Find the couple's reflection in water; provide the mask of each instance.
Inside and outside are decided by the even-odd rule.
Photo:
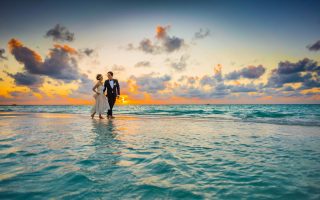
[[[95,151],[91,156],[103,162],[101,162],[101,167],[108,165],[114,165],[118,163],[120,159],[121,149],[121,141],[117,139],[118,132],[116,124],[114,120],[99,120],[93,119],[92,122],[92,130],[95,135],[94,143]]]

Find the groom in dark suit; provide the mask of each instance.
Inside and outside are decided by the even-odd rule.
[[[110,118],[114,118],[112,114],[112,110],[117,98],[119,98],[120,94],[120,87],[117,79],[113,79],[113,72],[109,71],[107,74],[108,78],[105,82],[104,84],[104,88],[103,92],[105,92],[107,89],[107,95],[108,101],[110,108],[108,111],[107,115],[108,119]]]

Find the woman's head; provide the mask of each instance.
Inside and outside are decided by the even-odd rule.
[[[100,81],[103,80],[103,76],[101,74],[97,74],[96,79]]]

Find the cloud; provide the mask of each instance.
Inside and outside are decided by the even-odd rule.
[[[5,52],[5,49],[0,48],[0,61],[3,60],[7,60],[7,57],[4,56]]]
[[[209,98],[207,93],[206,93],[198,88],[193,87],[189,87],[185,85],[183,85],[173,88],[173,94],[175,94],[177,96],[187,98]]]
[[[169,36],[167,33],[167,32],[170,27],[171,26],[157,26],[156,31],[156,38],[158,38],[162,43],[163,47],[166,52],[172,52],[180,49],[184,44],[184,40],[175,36]]]
[[[138,68],[141,67],[150,67],[151,65],[152,64],[148,61],[141,61],[137,63],[133,66]]]
[[[68,82],[79,79],[78,67],[76,58],[73,56],[77,53],[76,50],[66,45],[55,45],[54,48],[50,49],[49,53],[43,61],[39,54],[25,46],[19,41],[16,39],[12,39],[8,42],[10,51],[14,56],[16,60],[24,65],[25,70],[31,74],[45,75],[55,79],[59,79]]]
[[[135,48],[133,44],[132,43],[128,43],[130,44],[126,44],[128,45],[124,48],[129,51],[134,50],[135,50]],[[122,48],[122,47],[121,46],[121,48]]]
[[[15,91],[11,91],[10,94],[10,95],[14,97],[19,97],[27,95],[26,94],[26,92]]]
[[[310,71],[319,71],[320,69],[320,67],[317,62],[307,58],[304,58],[304,59],[297,62],[298,63],[293,63],[288,61],[282,62],[279,63],[278,66],[277,72],[280,74],[290,74],[299,72]]]
[[[179,82],[183,82],[184,80],[188,80],[182,84],[178,83],[174,84],[177,86],[173,88],[173,94],[174,94],[181,97],[188,98],[213,99],[211,98],[222,98],[227,96],[231,94],[231,90],[232,86],[224,84],[224,78],[222,74],[222,66],[219,64],[214,67],[214,74],[212,75],[205,75],[201,77],[194,77],[182,76],[179,80]],[[236,90],[236,88],[233,89]]]
[[[85,54],[85,55],[90,56],[94,51],[94,49],[86,48],[82,50],[79,50]]]
[[[165,47],[165,51],[167,52],[171,52],[181,49],[181,48],[184,44],[184,40],[180,38],[174,36],[172,37],[165,37],[167,38],[163,40],[163,46]]]
[[[171,62],[170,65],[173,69],[180,72],[180,71],[184,71],[186,69],[187,65],[187,60],[188,60],[190,56],[188,55],[182,55],[178,61],[176,62]]]
[[[125,71],[125,67],[121,65],[117,65],[115,64],[111,67],[111,71],[118,72]]]
[[[24,64],[25,68],[32,73],[40,71],[41,69],[40,63],[42,62],[42,59],[40,55],[34,51],[24,46],[23,45],[19,40],[15,39],[11,39],[8,43],[11,54],[15,57],[17,61],[23,64]]]
[[[234,72],[230,72],[230,73],[226,75],[226,79],[231,80],[235,80],[240,79],[241,75],[241,72],[239,71],[232,71]]]
[[[216,84],[216,80],[215,78],[211,76],[206,75],[202,77],[200,81],[200,83],[202,86],[206,86],[206,85],[210,86],[214,86]]]
[[[67,45],[63,45],[55,44],[54,47],[58,49],[61,49],[68,53],[73,54],[77,54],[78,52],[73,48]]]
[[[26,86],[33,90],[34,91],[38,91],[38,87],[40,87],[41,86],[43,82],[43,78],[40,76],[31,74],[28,72],[17,72],[16,74],[12,74],[8,72],[4,72],[10,77],[13,78],[16,85],[21,86]]]
[[[319,72],[319,65],[314,61],[308,59],[304,59],[296,63],[284,62],[280,62],[277,68],[272,70],[269,82],[275,78],[274,72],[280,77],[280,80],[276,79],[274,81],[280,84],[275,88],[270,86],[270,83],[255,83],[254,80],[261,77],[265,73],[266,69],[262,66],[249,66],[232,73],[237,73],[236,79],[230,79],[231,75],[230,74],[222,74],[222,66],[219,64],[214,67],[214,75],[194,76],[189,76],[183,75],[175,81],[171,80],[171,77],[159,76],[155,76],[155,74],[149,74],[138,77],[132,76],[130,78],[141,92],[147,92],[153,99],[161,99],[162,97],[166,97],[170,98],[172,96],[184,98],[208,100],[225,98],[229,100],[233,99],[234,100],[241,98],[250,98],[248,99],[262,98],[267,96],[271,96],[275,98],[280,97],[301,97],[306,98],[316,94],[314,92],[306,94],[302,90],[320,87]],[[297,82],[301,83],[298,87],[298,89],[294,89],[298,86],[287,85],[283,85],[287,83],[297,83]],[[251,80],[251,82],[246,81],[243,83],[237,80],[242,77]],[[228,80],[236,80],[231,82]]]
[[[192,85],[196,83],[196,81],[200,78],[196,77],[190,76],[191,77],[185,75],[181,76],[178,80],[180,82],[185,82],[187,84]]]
[[[267,85],[270,87],[279,88],[283,86],[284,84],[289,83],[296,83],[303,82],[303,78],[299,73],[285,74],[279,74],[277,70],[275,68],[273,71],[272,69],[271,75],[268,80],[268,81]]]
[[[200,28],[200,30],[195,33],[193,38],[194,40],[203,39],[209,36],[211,35],[209,34],[211,34],[209,29],[204,29]]]
[[[302,77],[304,78],[302,86],[298,89],[302,90],[306,89],[319,88],[320,86],[320,79],[319,75],[313,74],[311,75],[310,73]]]
[[[214,98],[222,98],[230,94],[229,87],[222,82],[220,82],[218,83],[212,87],[208,88],[210,89],[205,89],[204,87],[200,85],[198,86],[193,86],[198,84],[188,85],[178,85],[177,87],[173,88],[173,94],[180,97],[189,98],[211,99]]]
[[[249,79],[257,79],[259,78],[265,73],[266,69],[261,65],[257,66],[250,66],[240,69],[242,70],[234,71],[226,75],[226,79],[231,80],[237,80],[241,78],[241,77]]]
[[[293,87],[289,85],[289,86],[284,87],[283,86],[282,91],[295,91],[295,89]]]
[[[78,83],[79,87],[77,90],[72,90],[71,98],[73,96],[83,99],[87,99],[89,97],[88,93],[91,89],[94,83],[90,80],[86,74],[80,73],[80,70],[78,66],[77,60],[79,57],[79,53],[73,48],[67,45],[60,45],[56,44],[53,48],[50,49],[44,60],[38,53],[31,49],[23,45],[19,40],[15,39],[11,39],[8,43],[9,47],[11,53],[19,63],[23,64],[23,72],[19,72],[15,74],[6,73],[7,75],[14,79],[15,85],[23,85],[28,87],[35,92],[37,92],[39,87],[41,87],[45,76],[53,79],[61,83],[59,84],[68,83],[74,81]]]
[[[170,52],[172,52],[180,50],[185,44],[184,39],[174,36],[169,36],[167,32],[170,27],[171,26],[157,26],[156,29],[156,34],[155,36],[156,40],[154,41],[148,38],[144,38],[144,39],[140,41],[139,45],[136,47],[131,43],[128,44],[126,48],[128,50],[139,50],[149,54],[172,53]]]
[[[319,65],[316,61],[306,58],[303,59],[295,63],[287,61],[283,62],[279,62],[279,63],[277,68],[272,70],[271,74],[268,80],[267,87],[275,88],[279,88],[288,83],[300,83],[302,84],[300,88],[298,89],[308,89],[316,87],[320,87],[320,81],[319,77],[320,71],[320,67]]]
[[[146,53],[155,54],[159,53],[161,48],[160,46],[154,45],[150,39],[143,39],[139,44],[138,50],[139,49]]]
[[[210,87],[217,85],[222,82],[224,81],[224,79],[222,73],[222,67],[219,63],[218,65],[214,67],[214,75],[211,76],[207,75],[206,75],[201,78],[200,79],[200,85],[203,86],[212,86]]]
[[[76,97],[80,95],[84,95],[87,96],[90,91],[91,91],[93,86],[94,86],[95,82],[90,79],[89,79],[88,75],[83,73],[83,74],[80,75],[79,84],[79,86],[77,90],[70,96],[75,97]]]
[[[249,84],[245,84],[237,85],[232,85],[228,88],[230,88],[230,92],[241,93],[253,92],[257,92],[258,90],[258,86],[253,84],[253,83]]]
[[[27,86],[36,85],[40,85],[43,81],[41,77],[36,75],[31,74],[27,72],[19,72],[15,74],[13,74],[6,72],[7,75],[11,77],[15,80],[16,85],[22,85]]]
[[[252,66],[246,67],[240,70],[224,75],[222,73],[222,69],[221,65],[217,65],[214,69],[214,75],[205,75],[201,77],[183,76],[179,79],[177,83],[173,83],[172,93],[177,96],[185,98],[212,99],[227,98],[225,99],[248,98],[260,98],[265,96],[282,97],[307,97],[307,95],[300,91],[315,88],[320,88],[320,83],[319,74],[320,68],[317,62],[309,59],[303,59],[297,63],[285,62],[280,62],[277,68],[273,69],[267,83],[262,83],[256,84],[252,81],[245,84],[238,81],[233,82],[229,82],[229,80],[237,80],[242,77],[253,80],[262,76],[265,72],[265,68],[261,66],[256,67]],[[295,89],[289,84],[294,83],[300,83],[297,89]],[[308,95],[311,96],[315,94],[313,93]],[[289,85],[284,85],[288,83]]]
[[[262,83],[258,84],[251,83],[245,84],[239,84],[241,83],[233,84],[226,84],[225,82],[227,79],[223,76],[222,71],[222,66],[219,64],[214,67],[214,75],[205,75],[201,77],[183,76],[178,80],[179,82],[174,84],[175,86],[172,93],[180,97],[189,98],[209,99],[213,99],[228,98],[228,99],[237,98],[237,95],[248,95],[248,93],[253,92],[257,94],[261,94],[264,86]]]
[[[47,31],[45,37],[52,37],[53,41],[57,41],[66,42],[64,41],[70,42],[74,41],[74,33],[72,33],[65,27],[59,24],[58,23],[55,27]]]
[[[319,51],[320,49],[320,40],[318,40],[318,41],[311,45],[308,45],[307,48],[308,49],[311,51]]]
[[[156,29],[156,37],[159,39],[165,39],[167,36],[167,30],[171,27],[167,25],[168,26],[157,26]]]
[[[159,76],[155,77],[154,74],[147,74],[139,77],[133,76],[130,77],[136,84],[139,90],[140,91],[149,93],[153,94],[157,93],[157,92],[165,89],[166,87],[167,82],[171,80],[171,77],[168,75]]]

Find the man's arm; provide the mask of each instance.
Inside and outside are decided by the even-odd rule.
[[[120,86],[118,80],[116,80],[117,84],[116,85],[117,90],[117,94],[120,95]]]
[[[104,87],[103,92],[107,91],[106,90],[107,85],[107,81],[104,82]]]

